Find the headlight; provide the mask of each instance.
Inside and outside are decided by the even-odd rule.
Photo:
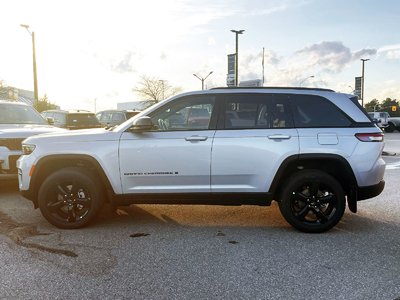
[[[28,155],[32,153],[36,147],[35,145],[27,144],[22,144],[22,151],[24,155]]]

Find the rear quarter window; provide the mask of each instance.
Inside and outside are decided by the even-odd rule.
[[[313,95],[291,95],[291,102],[295,127],[303,128],[324,127],[347,127],[353,123],[341,110],[328,100],[322,97]]]

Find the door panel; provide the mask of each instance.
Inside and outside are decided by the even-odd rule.
[[[214,138],[212,150],[211,187],[211,192],[252,192],[263,193],[267,192],[278,169],[284,159],[299,152],[298,132],[293,126],[293,121],[287,96],[266,94],[246,94],[238,95],[227,95],[221,112],[219,126]]]
[[[169,193],[210,192],[210,180],[211,150],[215,129],[211,129],[216,122],[215,107],[215,95],[199,95],[197,96],[189,96],[172,100],[149,115],[155,127],[151,131],[139,133],[126,132],[122,135],[120,143],[120,168],[124,193]]]
[[[187,131],[165,132],[149,132],[137,134],[126,132],[123,134],[120,142],[120,159],[121,163],[120,168],[124,193],[163,193],[186,192],[210,192],[210,156],[212,140],[215,131],[210,131]],[[195,140],[186,140],[194,137],[196,138]],[[203,139],[197,139],[198,136]]]
[[[278,169],[284,159],[292,155],[298,154],[298,135],[296,129],[257,129],[255,130],[225,130],[217,131],[215,135],[212,152],[212,177],[211,188],[212,192],[267,192]],[[269,139],[270,135],[281,135],[286,137],[283,139]]]

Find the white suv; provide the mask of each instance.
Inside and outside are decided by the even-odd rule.
[[[59,132],[64,130],[49,125],[47,121],[32,107],[26,104],[18,102],[13,102],[4,100],[0,100],[0,180],[17,178],[17,172],[16,161],[22,154],[22,141],[28,137],[34,135],[51,132]]]
[[[186,93],[164,101],[148,109],[117,127],[29,138],[24,143],[25,154],[18,162],[20,191],[38,207],[49,222],[60,228],[77,228],[87,225],[98,213],[104,202],[119,205],[151,203],[164,204],[246,204],[267,205],[276,200],[285,219],[297,229],[307,232],[323,232],[335,226],[343,215],[347,201],[350,211],[357,212],[357,201],[379,195],[383,189],[385,164],[381,156],[384,144],[382,131],[374,125],[368,115],[353,96],[324,89],[290,88],[220,88],[212,90]]]

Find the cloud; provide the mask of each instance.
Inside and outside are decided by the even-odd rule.
[[[353,60],[357,60],[366,57],[368,57],[376,55],[378,51],[377,49],[370,49],[366,48],[368,49],[363,49],[358,51],[354,53],[353,54]]]
[[[127,52],[122,60],[111,66],[111,69],[116,72],[119,73],[130,73],[135,71],[132,65],[132,58],[134,54],[133,52]]]
[[[162,52],[160,56],[161,61],[162,60],[166,60],[167,58],[167,54],[164,52]]]
[[[321,67],[324,71],[329,72],[338,72],[342,70],[344,66],[352,60],[352,55],[351,51],[348,47],[344,46],[342,42],[334,41],[323,41],[323,42],[306,47],[296,52],[296,55],[300,55],[301,59],[307,62],[309,66],[317,66]]]
[[[390,45],[384,46],[378,49],[378,53],[380,54],[384,54],[387,58],[392,59],[400,59],[400,44],[396,44],[394,45]]]

